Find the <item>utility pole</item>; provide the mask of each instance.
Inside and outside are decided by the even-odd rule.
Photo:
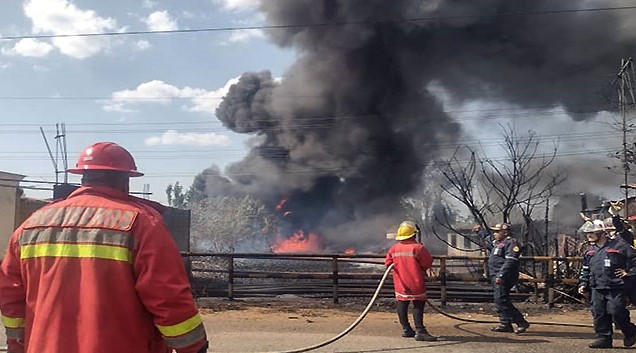
[[[618,101],[621,118],[622,132],[622,164],[624,173],[625,197],[624,218],[627,219],[629,215],[628,192],[628,174],[630,170],[629,164],[634,160],[632,151],[629,150],[627,140],[627,134],[631,125],[628,124],[628,113],[630,109],[636,102],[633,91],[634,79],[634,70],[632,58],[621,59],[621,67],[614,81],[615,85],[618,81]]]
[[[44,129],[40,126],[40,131],[47,148],[49,155],[54,167],[55,173],[55,183],[59,185],[59,175],[63,173],[63,183],[68,184],[68,157],[66,141],[66,127],[64,123],[60,124],[56,124],[56,134],[54,138],[56,140],[55,149],[55,155],[54,155],[45,134]],[[60,171],[60,163],[62,168]]]

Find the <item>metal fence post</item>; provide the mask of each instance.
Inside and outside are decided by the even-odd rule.
[[[331,262],[332,268],[332,272],[333,294],[333,302],[334,304],[338,304],[339,300],[339,280],[338,275],[339,271],[338,264],[338,256],[334,255]]]
[[[234,297],[234,257],[235,256],[231,255],[228,258],[228,299],[233,301]]]
[[[440,279],[440,295],[441,307],[446,306],[447,300],[447,290],[446,286],[447,282],[447,276],[446,271],[447,269],[446,258],[442,257],[444,258],[440,258],[440,271],[439,275]]]
[[[551,258],[547,260],[547,272],[546,285],[548,289],[548,307],[553,309],[554,305],[554,293],[555,295],[554,289],[555,271],[554,260],[555,259]]]

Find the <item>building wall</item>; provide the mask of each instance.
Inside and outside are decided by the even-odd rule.
[[[18,189],[19,181],[24,178],[24,176],[5,172],[0,172],[0,254],[0,259],[3,258],[11,235],[16,227],[17,219],[17,212],[19,196],[18,195]]]

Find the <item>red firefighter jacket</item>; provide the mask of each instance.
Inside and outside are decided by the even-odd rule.
[[[46,206],[33,214],[12,235],[0,272],[0,309],[7,334],[10,352],[45,353],[112,353],[168,353],[174,348],[178,353],[195,353],[206,345],[206,333],[191,294],[189,283],[180,254],[160,214],[150,205],[124,193],[105,187],[81,187],[64,200]]]
[[[426,294],[426,279],[424,271],[431,268],[433,260],[427,248],[423,245],[411,238],[396,243],[390,248],[386,256],[385,261],[386,267],[394,263],[393,274],[393,279],[396,299],[401,301],[422,300],[427,299]]]

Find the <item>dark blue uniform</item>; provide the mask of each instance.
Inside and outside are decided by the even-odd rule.
[[[489,273],[494,292],[494,300],[501,324],[507,327],[514,323],[522,327],[528,327],[528,323],[518,309],[514,307],[510,298],[510,291],[512,287],[516,285],[519,277],[519,258],[521,249],[515,238],[508,237],[499,241],[493,239],[490,247],[491,253],[488,260]],[[495,283],[498,277],[504,282],[500,284]]]
[[[630,246],[634,247],[634,235],[625,225],[623,221],[619,215],[614,215],[612,218],[612,223],[615,228],[615,233],[618,238],[623,240]],[[636,305],[636,276],[630,276],[625,279],[627,290],[627,294],[630,302],[634,305]]]
[[[613,333],[612,326],[612,320],[626,337],[633,337],[636,333],[636,328],[630,321],[629,312],[626,308],[627,300],[627,278],[616,277],[615,270],[624,268],[632,277],[636,272],[636,254],[633,248],[620,239],[608,240],[601,248],[595,244],[589,246],[585,251],[583,258],[583,265],[579,279],[579,286],[584,286],[591,290],[592,311],[594,320],[594,327],[597,338],[607,342],[611,342]]]

